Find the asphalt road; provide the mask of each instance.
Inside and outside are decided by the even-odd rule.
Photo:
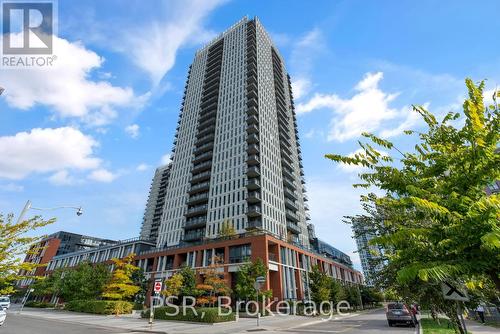
[[[290,329],[282,332],[285,333],[298,333],[309,334],[314,333],[323,334],[335,333],[358,334],[406,334],[415,333],[415,328],[399,326],[397,327],[389,327],[385,315],[385,311],[381,309],[369,313],[363,314],[348,318],[326,321],[322,323]]]
[[[48,320],[20,315],[11,312],[7,316],[7,318],[3,326],[0,326],[0,334],[80,334],[100,334],[123,333],[125,332],[122,330],[116,330],[105,328],[75,324],[57,321]]]

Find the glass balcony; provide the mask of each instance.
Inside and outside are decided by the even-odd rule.
[[[202,232],[190,233],[186,233],[184,236],[183,240],[187,242],[195,241],[203,239],[205,237],[205,233],[204,231]]]
[[[249,203],[259,203],[261,200],[261,196],[259,191],[250,191],[252,192],[248,192],[247,201]]]
[[[212,161],[210,160],[211,161],[207,161],[197,164],[194,165],[192,170],[191,173],[194,174],[195,174],[202,171],[209,170],[210,170],[212,165]]]
[[[249,178],[253,178],[261,176],[259,167],[255,166],[251,167],[250,166],[247,170],[247,175]]]
[[[301,232],[301,230],[298,224],[288,221],[287,222],[287,230],[294,234],[300,234]]]
[[[190,208],[186,210],[185,215],[187,217],[191,217],[203,215],[207,215],[206,214],[208,207],[208,206],[206,203],[205,205],[201,205]]]
[[[250,144],[258,144],[259,142],[259,136],[256,134],[252,134],[247,137],[247,143]]]
[[[252,115],[258,116],[258,110],[257,106],[252,106],[247,109],[247,115],[250,116],[254,116]]]
[[[252,217],[256,217],[261,216],[261,207],[258,205],[251,205],[250,207],[249,205],[247,212],[247,216]]]
[[[209,193],[207,192],[199,194],[190,197],[187,203],[188,205],[192,205],[200,203],[205,202],[209,199]]]
[[[249,166],[254,165],[258,165],[260,163],[260,159],[258,155],[249,155],[247,159],[247,163]]]
[[[296,223],[300,220],[299,219],[296,213],[288,209],[286,209],[285,212],[287,220],[291,221],[295,223]]]
[[[247,153],[251,155],[254,154],[258,154],[260,151],[258,144],[252,144],[247,147]]]
[[[200,216],[202,217],[191,218],[186,220],[184,227],[184,229],[192,229],[202,227],[205,225],[206,225],[207,219],[207,217],[205,216]]]
[[[260,180],[257,178],[250,178],[252,179],[248,179],[247,185],[247,189],[251,190],[255,190],[260,189]]]
[[[250,125],[254,125],[252,124],[258,125],[259,123],[259,121],[258,116],[254,115],[247,117],[247,124]]]
[[[247,127],[247,133],[250,134],[258,133],[259,131],[259,127],[256,125],[254,124]]]

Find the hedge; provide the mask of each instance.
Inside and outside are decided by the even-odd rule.
[[[30,301],[26,302],[24,306],[26,307],[39,308],[51,308],[55,307],[55,305],[51,303],[45,302]]]
[[[66,303],[64,309],[70,311],[88,313],[109,315],[114,314],[128,314],[132,313],[133,303],[124,301],[118,301],[96,300],[74,300]]]
[[[232,321],[236,319],[234,311],[227,315],[218,315],[218,308],[201,307],[195,309],[196,315],[191,308],[186,308],[186,315],[183,315],[182,309],[179,307],[179,312],[176,316],[168,315],[166,313],[174,313],[176,308],[170,307],[159,307],[155,309],[154,315],[155,319],[167,320],[189,321],[193,322],[214,323]],[[149,318],[150,314],[150,310],[149,309],[142,312],[141,315],[144,318]]]

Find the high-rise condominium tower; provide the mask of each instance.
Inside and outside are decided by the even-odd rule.
[[[254,229],[263,230],[289,242],[308,247],[307,209],[301,156],[290,79],[278,50],[258,19],[244,18],[228,30],[197,52],[190,67],[174,144],[174,152],[157,246],[162,247],[217,237],[224,223],[232,225],[238,234]]]
[[[167,164],[156,169],[152,182],[141,228],[140,235],[141,239],[156,242],[158,237],[159,229],[161,222],[161,218],[165,201],[166,191],[170,174],[171,164]]]

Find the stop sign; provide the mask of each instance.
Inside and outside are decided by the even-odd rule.
[[[154,292],[159,293],[162,289],[162,282],[160,281],[156,281],[154,285]]]

